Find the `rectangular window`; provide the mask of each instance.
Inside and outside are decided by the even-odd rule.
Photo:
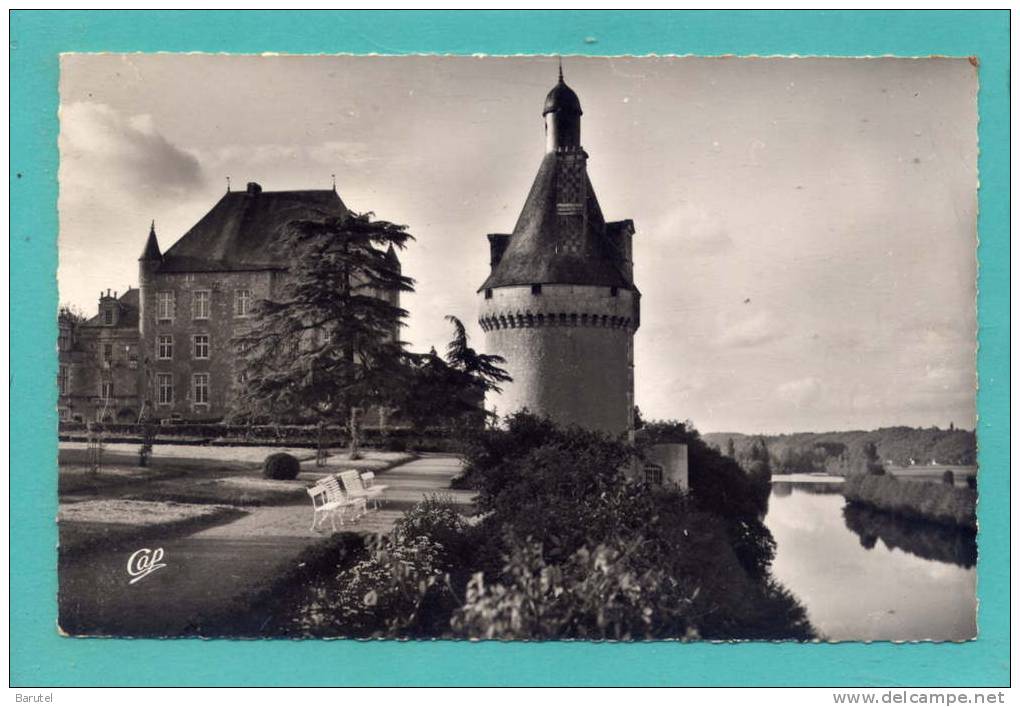
[[[69,368],[65,365],[59,366],[58,381],[60,395],[67,395],[69,390]]]
[[[159,373],[156,375],[157,395],[157,402],[161,405],[168,405],[173,403],[174,397],[174,391],[172,374],[166,373]]]
[[[614,287],[616,286],[610,288],[610,296],[613,297],[618,297],[619,292],[618,287]]]
[[[175,301],[175,293],[171,291],[161,291],[157,293],[157,321],[172,321],[174,317]]]
[[[193,354],[195,359],[208,359],[210,354],[210,337],[206,334],[200,334],[193,337]]]
[[[662,485],[663,483],[664,472],[663,467],[657,464],[646,464],[644,468],[645,480],[646,483],[652,485]]]
[[[114,323],[114,312],[112,308],[108,308],[103,311],[103,317],[104,325],[108,326],[112,326]]]
[[[192,375],[193,387],[193,402],[196,404],[209,404],[209,374],[205,373],[197,373]]]
[[[211,292],[201,290],[193,292],[192,309],[193,319],[200,320],[209,319],[210,315],[210,300]]]
[[[157,338],[157,359],[162,360],[169,360],[173,358],[173,335],[159,335]]]
[[[113,397],[113,385],[112,381],[103,381],[101,384],[100,393],[100,397],[105,400],[107,400]]]
[[[485,299],[492,299],[493,294],[493,290],[491,288],[487,288],[485,291]]]
[[[252,302],[252,291],[245,289],[235,291],[234,312],[236,317],[245,317],[250,314]]]
[[[70,410],[67,408],[59,408],[59,419],[62,421],[66,421],[70,420]]]
[[[103,345],[103,361],[108,363],[113,361],[113,343],[107,343]]]
[[[71,347],[71,333],[69,328],[65,327],[61,327],[59,332],[58,345],[60,351],[68,351]]]
[[[531,287],[531,291],[532,295],[541,295],[542,291],[542,284],[533,284]]]

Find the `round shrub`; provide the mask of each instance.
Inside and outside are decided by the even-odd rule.
[[[382,444],[384,451],[393,452],[406,452],[408,447],[406,440],[401,437],[391,437],[384,440],[383,445]]]
[[[263,477],[276,480],[291,480],[296,479],[300,471],[300,465],[298,459],[290,454],[280,452],[271,454],[265,459],[263,467]]]
[[[951,486],[955,485],[954,471],[946,469],[943,474],[942,479],[943,484],[949,485]]]

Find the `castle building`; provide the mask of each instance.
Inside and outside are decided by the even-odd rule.
[[[580,142],[582,108],[576,93],[564,83],[561,69],[558,84],[548,93],[543,110],[545,126],[545,154],[512,234],[489,234],[491,272],[478,291],[481,298],[479,319],[489,353],[502,355],[513,381],[492,402],[500,416],[524,409],[564,424],[573,424],[617,434],[631,431],[633,420],[633,337],[640,323],[640,295],[633,278],[632,249],[633,221],[605,221],[587,173],[588,156]]]
[[[140,411],[139,382],[140,369],[139,308],[139,290],[129,288],[122,296],[108,290],[100,294],[97,315],[84,321],[66,310],[58,315],[58,410],[60,420],[77,422],[102,421],[136,422]]]
[[[139,327],[144,373],[141,385],[145,402],[156,419],[220,420],[230,411],[232,400],[245,379],[245,371],[233,339],[252,324],[253,305],[259,300],[277,297],[287,277],[287,256],[277,248],[284,229],[294,220],[320,220],[350,213],[334,189],[270,192],[251,182],[243,192],[227,192],[212,209],[164,253],[161,249],[153,226],[139,261],[140,298]],[[376,293],[399,306],[399,292]],[[400,266],[395,252],[387,254]]]

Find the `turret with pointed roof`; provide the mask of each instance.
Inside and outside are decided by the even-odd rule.
[[[565,83],[561,69],[558,82],[547,95],[543,108],[546,136],[545,155],[511,234],[489,234],[491,272],[478,291],[483,294],[480,320],[490,352],[505,356],[513,380],[495,402],[500,412],[508,413],[525,408],[559,421],[614,432],[630,430],[633,404],[633,336],[639,324],[639,293],[633,279],[631,244],[634,229],[632,220],[606,222],[586,170],[588,155],[580,144],[581,105],[577,94]]]
[[[155,230],[155,224],[153,219],[150,226],[150,229],[145,246],[139,260],[146,261],[158,261],[162,259],[162,254],[158,242]]]

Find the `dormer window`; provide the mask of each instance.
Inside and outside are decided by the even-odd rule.
[[[531,284],[531,295],[542,295],[542,284]]]
[[[115,323],[115,313],[114,308],[108,307],[103,310],[103,324],[106,326],[113,326]]]

